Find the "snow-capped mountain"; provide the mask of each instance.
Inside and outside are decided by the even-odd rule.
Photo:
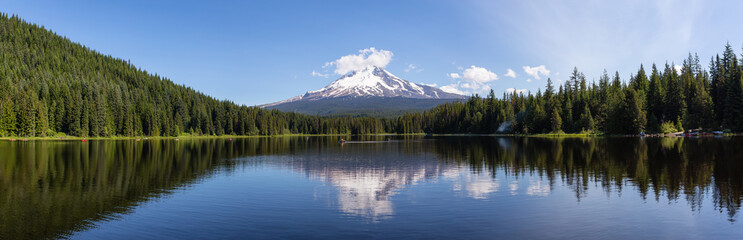
[[[310,101],[333,98],[362,97],[406,98],[423,99],[463,99],[465,96],[447,92],[437,88],[413,83],[402,79],[381,68],[373,66],[369,66],[359,71],[355,71],[343,76],[321,89],[314,91],[310,91],[303,95],[282,101],[263,105],[260,107],[269,107],[291,102],[304,101]]]

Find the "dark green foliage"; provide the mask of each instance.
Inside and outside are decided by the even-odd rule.
[[[663,78],[664,86],[666,90],[665,105],[665,111],[661,119],[664,121],[669,120],[674,121],[678,118],[682,116],[686,110],[686,104],[684,100],[685,98],[682,84],[676,71],[670,66],[667,63],[663,74]]]
[[[631,82],[630,85],[632,87],[638,92],[646,93],[648,92],[649,84],[647,76],[644,69],[643,65],[640,65],[640,69],[638,70],[637,74]]]
[[[724,102],[725,105],[723,119],[723,125],[732,130],[737,132],[739,131],[743,131],[743,87],[741,83],[741,66],[731,47],[727,44],[723,57],[723,62],[725,70],[725,84],[726,94]]]
[[[550,117],[551,131],[556,133],[562,131],[561,128],[562,124],[562,120],[560,116],[559,112],[557,109],[553,109],[551,112]]]
[[[699,58],[690,54],[687,60],[684,61],[681,77],[684,92],[684,96],[686,96],[686,104],[687,108],[682,117],[685,121],[682,125],[693,127],[714,127],[713,110],[713,105],[712,100],[708,91],[709,85],[707,73],[703,71],[698,59]]]
[[[650,131],[657,132],[660,128],[660,123],[664,113],[663,109],[665,98],[665,91],[661,80],[660,75],[655,65],[653,65],[650,80],[648,91],[646,95],[646,110],[648,118],[648,130]]]
[[[589,131],[593,130],[595,126],[595,121],[594,123],[593,117],[590,110],[587,105],[585,107],[582,114],[581,115],[579,123],[579,127],[581,131]]]
[[[422,105],[429,106],[435,102],[410,102],[417,110],[389,108],[384,111],[346,112],[343,116],[323,117],[250,107],[212,98],[185,86],[175,84],[167,79],[137,68],[129,62],[98,53],[36,25],[27,23],[19,18],[0,14],[0,136],[50,136],[58,134],[81,136],[177,136],[183,134],[204,135],[355,134],[384,133],[532,133],[593,131],[614,134],[636,134],[642,131],[659,132],[663,123],[676,129],[710,128],[743,131],[743,88],[741,63],[728,43],[723,54],[712,59],[708,73],[701,67],[697,56],[686,58],[680,74],[668,63],[662,73],[654,65],[648,78],[643,65],[625,85],[616,72],[612,80],[605,71],[597,83],[587,84],[585,75],[576,68],[556,93],[550,78],[545,92],[505,94],[497,99],[493,91],[485,99],[476,95],[467,100],[444,103],[421,113]]]
[[[616,72],[611,82],[608,75],[605,71],[597,84],[587,85],[583,74],[575,68],[569,80],[559,87],[559,91],[555,94],[551,79],[548,79],[545,94],[506,94],[500,100],[490,97],[486,100],[475,97],[465,103],[459,102],[444,104],[422,114],[422,129],[412,129],[404,132],[453,133],[495,133],[499,132],[530,133],[566,132],[573,133],[585,131],[603,132],[610,134],[637,134],[644,131],[654,133],[667,131],[671,129],[681,131],[685,129],[731,129],[737,132],[743,131],[743,85],[741,64],[728,44],[722,59],[718,57],[711,64],[709,74],[702,68],[697,57],[690,55],[684,62],[680,74],[668,63],[661,74],[654,64],[649,80],[642,66],[635,77],[634,75],[626,86]],[[480,115],[489,120],[482,124],[479,120]]]
[[[645,129],[646,121],[645,111],[643,109],[643,101],[639,93],[632,88],[626,88],[624,91],[624,97],[622,102],[616,108],[615,116],[617,125],[613,127],[615,133],[633,134],[637,134],[641,132]]]
[[[112,136],[176,136],[181,134],[208,135],[236,134],[240,135],[313,134],[379,133],[396,131],[392,120],[363,117],[359,118],[329,118],[282,112],[238,105],[228,101],[219,101],[187,87],[175,84],[169,80],[137,68],[129,62],[98,53],[34,24],[30,24],[18,18],[0,14],[0,136],[48,136],[60,133],[85,137]]]

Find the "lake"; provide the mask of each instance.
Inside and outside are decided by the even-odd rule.
[[[351,138],[349,142],[338,144],[339,137],[278,137],[274,138],[122,140],[0,142],[0,239],[72,238],[77,239],[366,239],[412,238],[421,239],[567,239],[743,239],[743,226],[738,221],[743,192],[743,137],[699,138],[583,138],[369,136]]]

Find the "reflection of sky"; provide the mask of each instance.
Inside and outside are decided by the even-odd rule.
[[[574,183],[567,183],[559,171],[551,178],[538,172],[524,171],[516,172],[504,167],[475,169],[470,164],[437,160],[434,155],[423,152],[408,153],[386,145],[384,149],[366,153],[326,152],[311,156],[260,156],[263,162],[221,172],[161,199],[137,207],[126,218],[99,223],[99,228],[73,236],[73,238],[102,239],[119,236],[123,239],[150,238],[296,238],[303,235],[312,238],[434,238],[458,238],[487,239],[496,237],[526,239],[556,238],[561,239],[635,239],[639,238],[658,239],[743,239],[743,230],[738,222],[727,222],[727,215],[713,210],[712,191],[702,192],[701,211],[689,211],[688,199],[668,200],[661,196],[660,201],[652,197],[645,199],[638,189],[629,183],[620,188],[604,189],[600,178],[590,178],[578,195]],[[508,141],[497,141],[502,145]]]
[[[501,186],[498,180],[488,173],[473,174],[469,168],[452,168],[441,174],[443,178],[452,182],[452,189],[457,192],[465,192],[467,196],[476,199],[487,199],[491,193],[497,192]]]
[[[606,239],[667,238],[674,239],[740,239],[741,225],[728,223],[724,214],[713,211],[692,212],[682,200],[676,202],[644,200],[634,187],[626,186],[623,195],[614,188],[609,195],[600,187],[590,187],[578,203],[573,188],[559,181],[550,187],[548,180],[537,175],[509,175],[502,169],[496,170],[495,177],[487,171],[473,172],[471,168],[443,164],[411,167],[406,169],[392,168],[340,168],[330,164],[320,168],[313,168],[309,175],[295,169],[287,170],[286,166],[270,167],[252,166],[232,173],[227,172],[177,191],[169,197],[140,206],[124,218],[100,223],[98,228],[74,235],[74,239],[110,239],[112,235],[124,239],[153,238],[296,238],[303,235],[312,238],[351,238],[357,236],[372,238],[457,238],[488,239],[498,235],[506,238],[529,239],[557,238]],[[339,216],[338,210],[343,214],[373,219],[372,223]],[[703,206],[713,206],[711,198],[704,198]],[[317,189],[328,189],[328,195],[318,194]],[[596,186],[592,180],[588,185]]]
[[[551,190],[550,186],[547,184],[541,182],[543,181],[530,181],[530,186],[527,188],[526,193],[527,195],[536,196],[548,196]]]
[[[468,168],[452,168],[442,172],[442,178],[452,182],[452,189],[456,192],[465,192],[467,196],[476,199],[486,199],[491,198],[492,193],[498,192],[503,184],[510,195],[514,195],[525,194],[529,196],[538,196],[542,197],[550,195],[551,189],[550,185],[543,179],[535,177],[526,177],[527,181],[519,181],[517,177],[500,174],[504,177],[493,177],[492,173],[488,172],[474,173]],[[528,184],[525,189],[519,184]],[[526,176],[519,176],[523,178]]]
[[[487,178],[481,178],[481,177],[467,183],[465,188],[468,194],[468,196],[477,199],[485,199],[489,197],[489,194],[498,191],[499,185],[495,179]]]
[[[329,171],[324,178],[337,188],[338,192],[338,201],[340,210],[346,213],[363,216],[375,219],[382,217],[393,215],[394,211],[392,203],[389,198],[394,195],[398,189],[405,187],[405,185],[420,181],[425,178],[425,169],[421,169],[417,172],[403,171],[396,171],[381,169],[360,169],[355,171]]]
[[[519,190],[518,181],[516,180],[512,181],[511,182],[509,185],[509,188],[511,195],[516,195],[517,193],[518,188]]]
[[[338,191],[337,200],[339,210],[345,213],[370,218],[375,220],[387,218],[395,215],[395,208],[391,198],[404,189],[412,185],[426,181],[426,173],[439,172],[434,178],[442,178],[443,182],[449,184],[454,192],[461,192],[468,198],[479,200],[492,198],[493,194],[501,190],[507,191],[511,195],[537,196],[541,197],[548,196],[551,190],[549,184],[539,179],[525,178],[528,180],[519,182],[518,180],[508,176],[497,178],[489,172],[474,173],[469,167],[453,166],[431,166],[421,165],[416,168],[411,168],[403,170],[395,170],[379,168],[339,169],[327,169],[314,172],[316,177],[331,184]],[[523,187],[519,184],[528,184]]]

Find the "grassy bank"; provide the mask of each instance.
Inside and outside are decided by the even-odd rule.
[[[256,138],[279,137],[290,137],[313,136],[351,136],[351,134],[288,134],[284,135],[255,135],[251,136],[235,135],[223,135],[219,136],[215,135],[205,135],[195,136],[191,135],[173,136],[120,136],[98,137],[88,137],[66,136],[42,137],[0,137],[0,141],[5,141],[10,140],[21,141],[26,140],[30,141],[41,140],[56,140],[60,141],[81,140],[122,140],[165,139],[177,139],[181,140],[192,139],[218,139],[241,138]]]
[[[502,137],[528,137],[551,138],[579,138],[602,137],[625,137],[630,136],[639,137],[639,135],[608,135],[600,133],[554,133],[532,134],[470,134],[466,133],[456,134],[437,134],[415,133],[404,134],[390,133],[379,133],[375,134],[294,134],[272,135],[255,135],[251,136],[233,135],[202,135],[196,136],[192,135],[172,136],[132,136],[88,137],[66,136],[42,137],[0,137],[0,141],[8,141],[12,140],[17,141],[32,141],[43,140],[47,141],[100,140],[139,140],[162,139],[176,139],[180,140],[197,139],[209,139],[254,138],[269,138],[292,137],[317,137],[340,136],[423,136],[446,137],[475,137],[479,136]],[[673,135],[653,134],[645,137],[678,137]],[[739,136],[743,135],[739,133],[726,133],[721,136]]]
[[[581,137],[600,137],[607,136],[603,134],[589,133],[548,133],[546,134],[542,134],[526,135],[528,136],[537,137],[558,138],[562,138]]]

